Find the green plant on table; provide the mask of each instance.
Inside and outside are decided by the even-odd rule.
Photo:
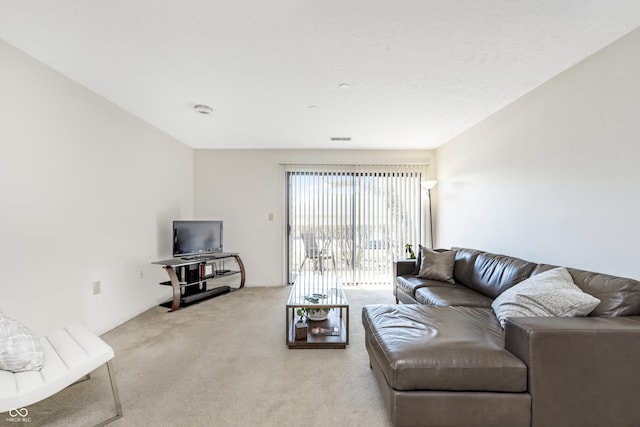
[[[319,308],[298,308],[295,313],[300,317],[300,321],[304,321],[308,319],[313,320],[312,317],[319,315],[326,316],[331,309],[324,307]]]
[[[408,243],[406,244],[405,245],[405,253],[408,254],[409,259],[415,259],[416,257],[414,252],[412,248],[413,245],[409,243]]]
[[[313,317],[326,317],[331,310],[331,308],[323,307],[314,308],[310,307],[301,307],[297,308],[296,313],[299,317],[301,322],[307,319],[313,320]],[[326,298],[326,295],[314,294],[311,296],[305,296],[305,300],[314,304],[318,304],[320,298]]]

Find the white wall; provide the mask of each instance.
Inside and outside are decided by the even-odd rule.
[[[164,271],[149,262],[171,253],[171,219],[193,214],[193,150],[5,43],[0,41],[0,266],[0,311],[22,321],[41,334],[71,321],[80,321],[96,332],[105,332],[169,296],[169,288],[158,286],[157,281],[166,280]],[[102,294],[93,296],[91,283],[96,280],[101,280]]]
[[[195,214],[198,219],[222,219],[224,223],[224,246],[226,251],[239,252],[247,271],[247,286],[273,286],[283,284],[286,280],[283,257],[285,245],[285,184],[282,163],[325,164],[329,163],[352,164],[374,164],[431,163],[434,153],[430,151],[359,151],[335,150],[195,150]],[[269,213],[274,213],[274,221],[268,221]]]
[[[438,244],[445,247],[456,245],[518,256],[532,261],[545,262],[640,278],[640,264],[636,260],[640,226],[637,218],[640,210],[640,57],[640,29],[632,33],[545,84],[437,150],[438,185],[436,189],[438,201]]]

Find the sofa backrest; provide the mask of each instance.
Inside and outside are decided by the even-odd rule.
[[[517,258],[483,252],[478,255],[475,261],[471,276],[471,288],[481,293],[494,299],[507,289],[524,280],[530,277],[537,264],[533,263]]]
[[[508,256],[490,253],[475,249],[451,247],[456,253],[453,278],[457,282],[494,299],[507,289],[531,276],[559,267],[555,265],[539,264]],[[589,316],[600,316],[607,317],[640,315],[640,281],[632,279],[571,268],[567,268],[575,284],[585,292],[599,299],[601,303],[593,310]]]
[[[588,316],[595,316],[612,317],[619,316],[640,315],[640,282],[633,279],[592,272],[570,268],[567,268],[575,284],[585,292],[599,299],[601,302]],[[545,264],[538,264],[531,274],[535,275],[557,267],[557,266]]]
[[[472,279],[471,279],[475,262],[479,254],[484,253],[483,251],[473,249],[454,247],[451,248],[456,252],[453,276],[456,283],[459,283],[471,288],[472,284]]]

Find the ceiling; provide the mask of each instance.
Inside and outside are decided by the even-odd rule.
[[[566,69],[640,26],[640,0],[233,0],[0,0],[0,38],[193,148],[280,149],[433,149]],[[197,104],[211,105],[214,114],[208,116],[197,115],[192,107]]]

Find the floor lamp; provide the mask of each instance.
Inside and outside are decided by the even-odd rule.
[[[427,181],[422,181],[421,183],[422,187],[426,190],[427,198],[428,196],[429,216],[429,225],[430,235],[429,233],[430,241],[430,246],[432,249],[434,248],[433,235],[432,207],[431,198],[431,189],[437,184],[438,180],[429,180]]]

